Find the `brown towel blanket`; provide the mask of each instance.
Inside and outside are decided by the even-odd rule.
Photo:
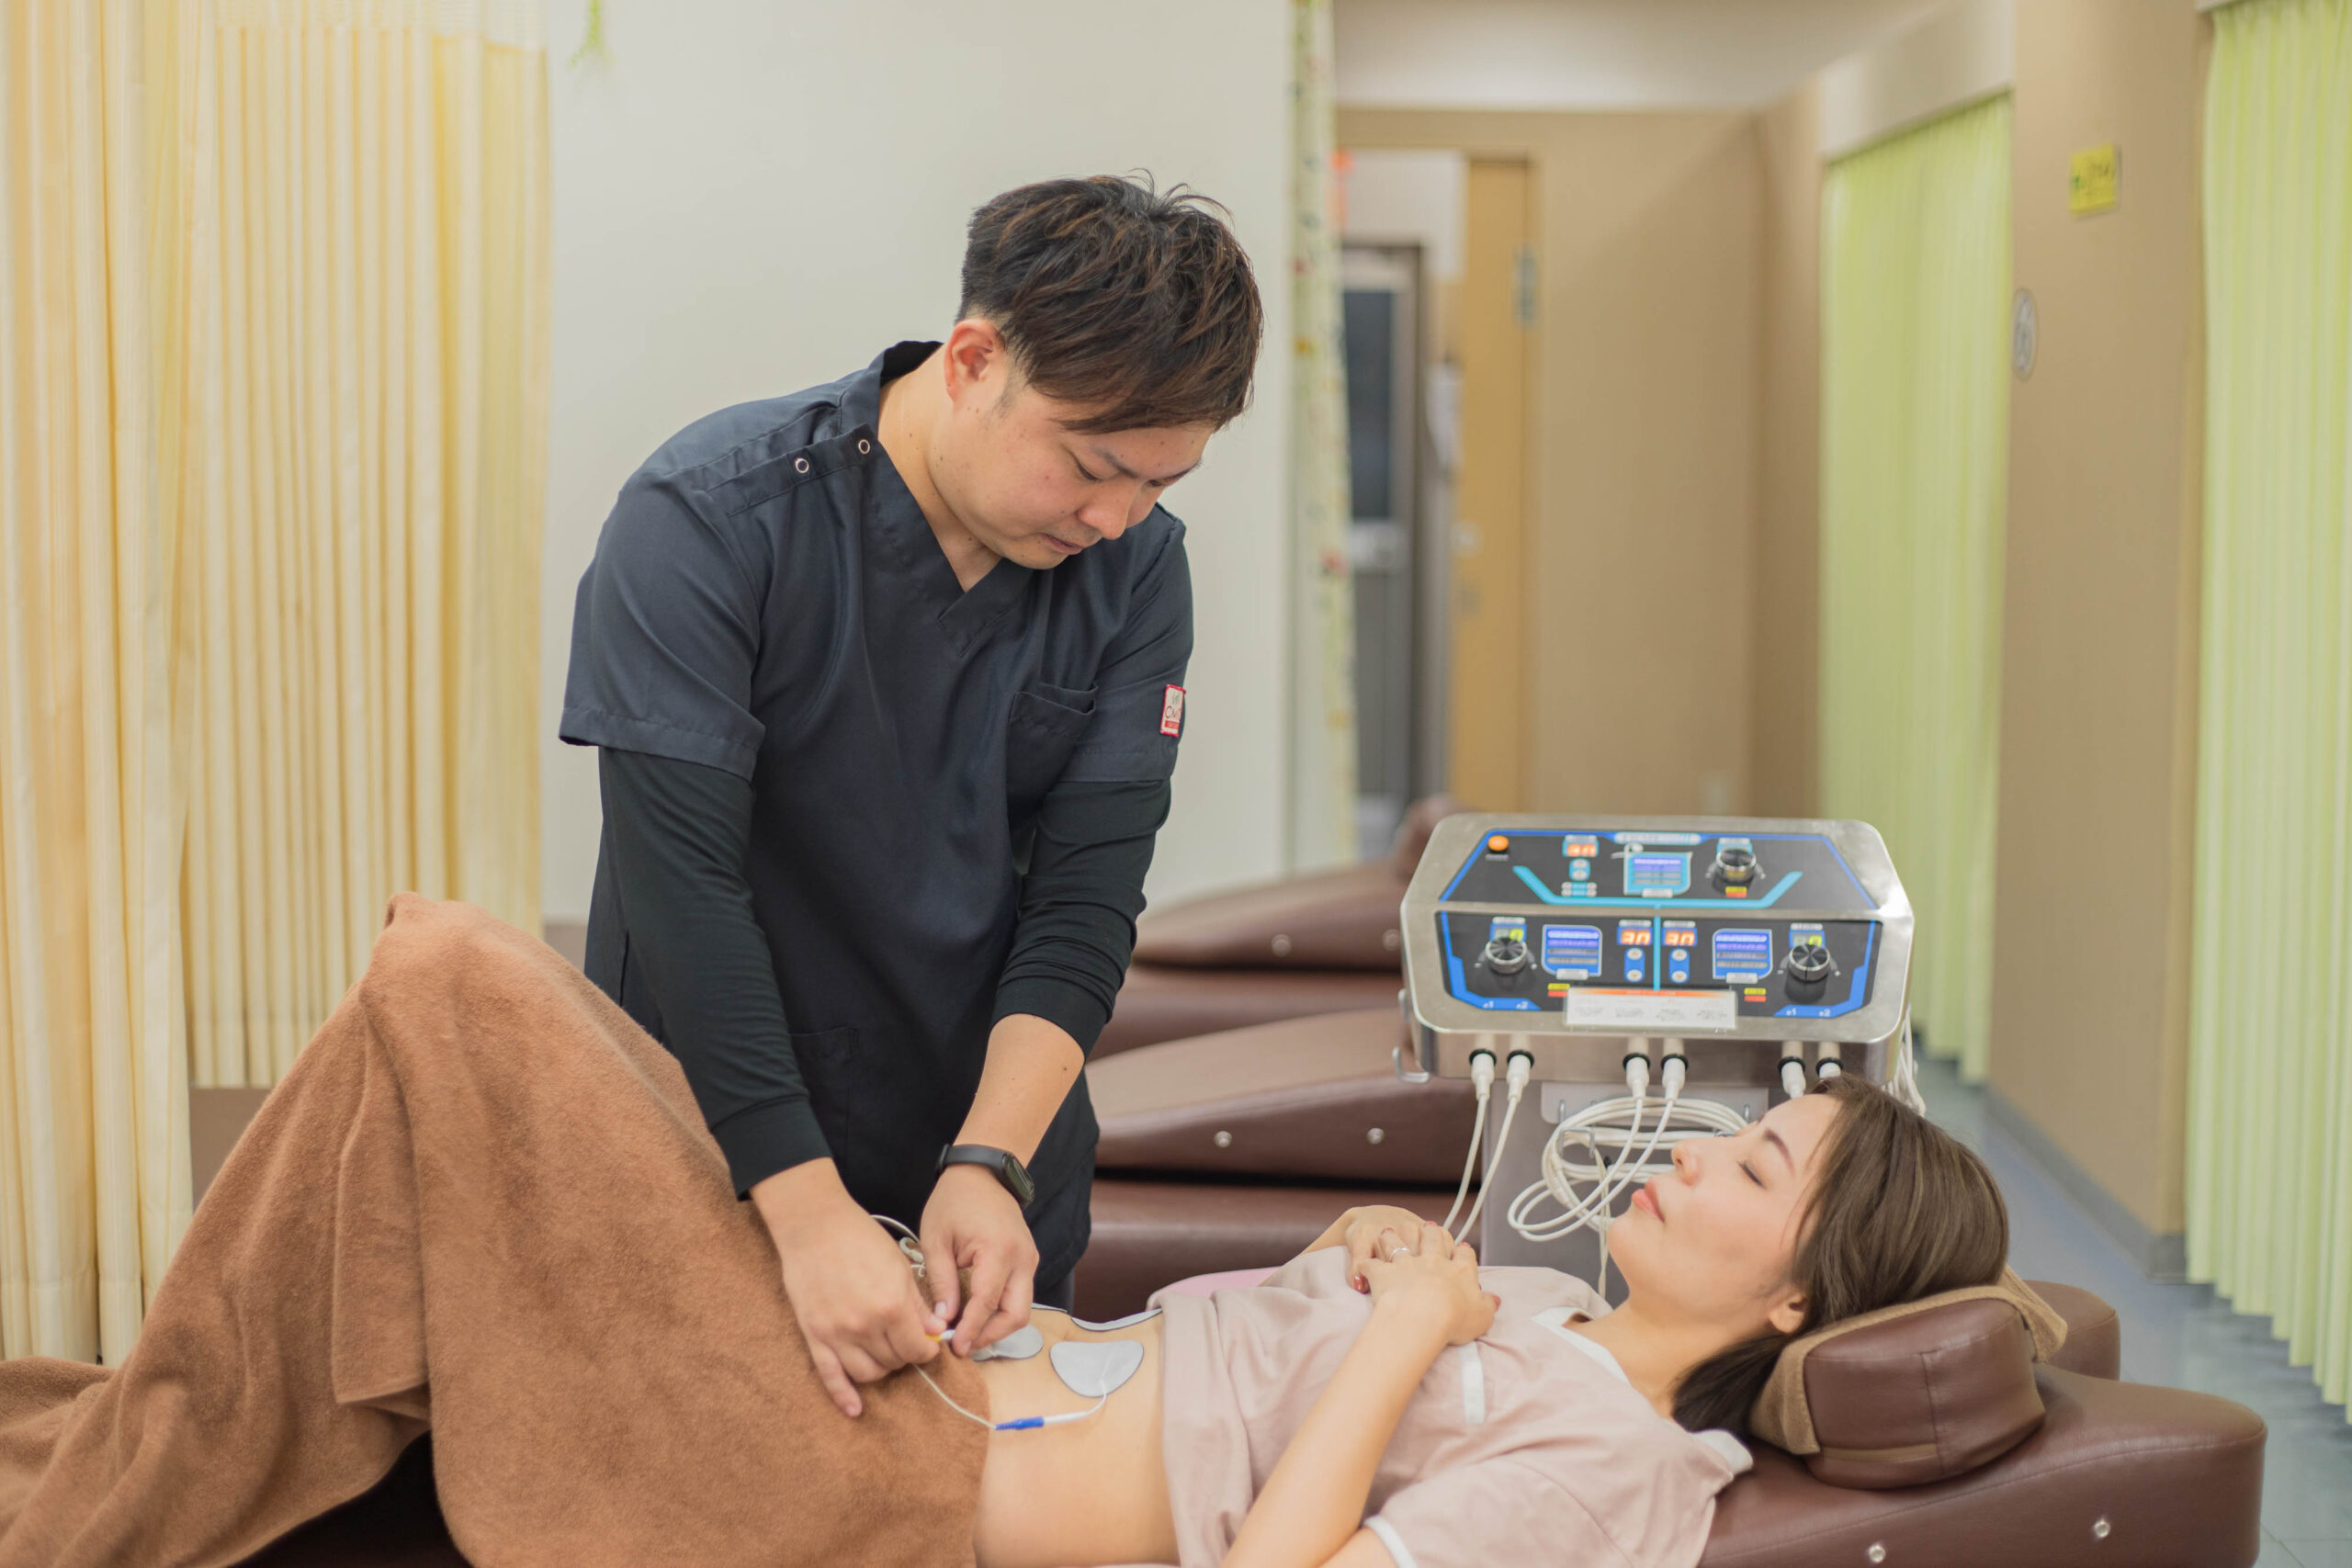
[[[368,1489],[428,1427],[442,1506],[458,1546],[480,1568],[643,1568],[647,1565],[967,1564],[987,1436],[906,1372],[871,1390],[854,1422],[833,1408],[810,1368],[764,1227],[734,1190],[676,1062],[553,952],[475,909],[404,896],[394,900],[368,971],[270,1097],[199,1207],[133,1352],[118,1370],[31,1357],[0,1364],[0,1568],[207,1568],[237,1562],[300,1522]],[[974,1369],[942,1358],[933,1374],[967,1408],[988,1408]]]

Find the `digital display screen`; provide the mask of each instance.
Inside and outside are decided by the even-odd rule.
[[[1721,929],[1713,935],[1713,968],[1715,980],[1737,983],[1753,982],[1770,973],[1774,965],[1772,932],[1765,929]]]
[[[1690,859],[1689,854],[1644,852],[1625,856],[1624,887],[1627,894],[1648,897],[1671,897],[1681,893],[1689,887]]]
[[[1623,920],[1618,923],[1618,942],[1624,946],[1648,946],[1652,939],[1652,930],[1649,920]]]
[[[1555,976],[1567,980],[1585,980],[1598,977],[1602,972],[1602,942],[1600,929],[1591,926],[1552,925],[1544,930],[1541,965]]]
[[[1668,947],[1695,947],[1696,931],[1695,922],[1680,921],[1666,921],[1664,925],[1664,944]]]

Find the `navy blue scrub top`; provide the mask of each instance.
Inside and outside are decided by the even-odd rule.
[[[936,344],[905,342],[843,380],[720,411],[682,430],[627,480],[580,586],[560,736],[567,741],[716,767],[751,783],[754,799],[746,873],[811,1108],[850,1192],[870,1210],[918,1223],[938,1151],[961,1127],[981,1074],[999,980],[1015,936],[1026,837],[1057,784],[1166,782],[1175,765],[1193,628],[1182,525],[1164,510],[1046,571],[1001,559],[966,591],[876,434],[882,383],[922,364]],[[1081,1077],[1030,1162],[1038,1192],[1028,1212],[1044,1281],[1064,1274],[1084,1248],[1096,1125]],[[590,973],[659,1036],[616,888],[608,826],[592,910]]]

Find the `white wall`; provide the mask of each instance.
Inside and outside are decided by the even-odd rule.
[[[1751,107],[1776,100],[1826,63],[1916,21],[1939,0],[1335,0],[1337,93],[1345,107],[1566,110]]]
[[[1467,156],[1457,150],[1349,150],[1342,177],[1344,237],[1349,241],[1419,243],[1423,247],[1426,280],[1432,288],[1459,283],[1465,254]]]
[[[1204,467],[1173,491],[1170,508],[1186,519],[1197,609],[1185,745],[1150,886],[1154,897],[1280,872],[1288,591],[1283,484],[1289,364],[1287,177],[1289,8],[1283,0],[1192,0],[1180,27],[1156,7],[1048,0],[998,6],[909,0],[819,6],[804,0],[606,0],[606,59],[564,64],[584,29],[585,0],[549,0],[554,225],[553,379],[543,644],[545,908],[551,921],[585,917],[600,822],[594,754],[556,741],[575,586],[617,487],[646,455],[682,424],[715,408],[837,378],[899,338],[940,335],[954,319],[964,224],[973,208],[1000,190],[1037,178],[1148,168],[1164,186],[1181,180],[1225,202],[1256,265],[1269,315],[1254,411],[1211,443]]]
[[[1819,73],[1819,150],[1825,159],[1838,158],[1874,141],[2007,88],[2014,81],[2016,56],[2016,0],[1955,0],[1914,28],[1833,62]]]

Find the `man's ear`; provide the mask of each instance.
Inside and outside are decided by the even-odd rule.
[[[1792,1289],[1782,1292],[1769,1311],[1768,1319],[1775,1331],[1786,1336],[1794,1336],[1803,1327],[1810,1303],[1804,1294]]]
[[[945,344],[944,369],[950,400],[961,407],[987,389],[986,397],[990,404],[999,398],[1009,378],[1011,362],[1007,344],[996,324],[983,317],[969,317],[957,321]]]

